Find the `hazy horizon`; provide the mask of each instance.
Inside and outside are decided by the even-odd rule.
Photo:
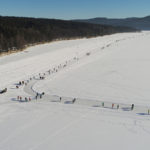
[[[102,18],[113,19],[120,19],[133,18],[144,18],[150,16],[150,15],[142,16],[141,17],[137,16],[125,17],[120,18],[122,17],[109,17],[105,16],[107,17],[103,16],[98,16],[90,18],[77,18],[69,19],[57,18],[53,18],[41,17],[27,16],[21,16],[17,15],[19,16],[7,15],[2,15],[0,14],[1,17],[20,17],[31,18],[35,18],[39,19],[37,18],[48,19],[52,19],[65,20],[71,20],[82,19],[80,20],[85,19],[85,20],[88,19]]]

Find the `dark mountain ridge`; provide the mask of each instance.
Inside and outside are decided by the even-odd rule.
[[[135,28],[141,30],[150,30],[150,16],[145,16],[147,17],[140,18],[136,17],[121,19],[117,19],[101,18],[96,18],[79,20],[75,20],[73,21],[83,22],[97,24],[109,25],[116,26],[123,26]]]

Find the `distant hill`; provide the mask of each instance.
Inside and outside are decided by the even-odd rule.
[[[48,42],[60,39],[67,39],[89,37],[101,36],[120,32],[132,32],[137,30],[131,28],[125,27],[115,27],[108,25],[103,25],[84,23],[69,21],[50,19],[38,19],[34,18],[16,17],[4,17],[0,16],[0,53],[5,52],[7,52],[15,50],[19,50],[31,45],[35,44]]]
[[[109,25],[116,26],[125,26],[134,28],[142,30],[150,30],[150,16],[145,16],[147,17],[139,18],[133,17],[133,18],[117,19],[100,18],[96,18],[81,20],[75,20],[73,21],[83,22],[97,24]]]

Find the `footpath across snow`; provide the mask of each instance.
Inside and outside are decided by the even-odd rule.
[[[149,79],[150,73],[149,69],[150,61],[149,55],[150,44],[149,46],[150,32],[144,32],[140,33],[131,33],[117,34],[96,38],[75,40],[55,42],[50,44],[40,45],[26,49],[25,51],[0,58],[0,89],[7,88],[7,92],[0,95],[0,150],[60,150],[70,150],[83,149],[90,150],[92,149],[97,150],[101,149],[108,150],[112,149],[117,150],[149,150],[150,126],[150,116],[147,111],[150,107],[150,99],[149,95],[150,87]],[[116,109],[116,104],[114,109],[111,108],[112,103],[117,104],[122,104],[122,108]],[[36,93],[45,93],[42,98],[35,99]],[[25,81],[26,86],[22,85],[17,88],[19,81]],[[131,112],[130,107],[131,103],[135,104],[135,109]],[[31,98],[31,102],[25,102],[24,97]],[[23,98],[22,103],[17,99],[17,95]],[[73,105],[72,98],[78,98]],[[105,107],[101,107],[101,102],[105,102]],[[39,77],[44,77],[45,79],[39,80]],[[62,97],[61,103],[58,99]]]

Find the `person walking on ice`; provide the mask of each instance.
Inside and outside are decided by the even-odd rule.
[[[40,99],[42,99],[42,94],[40,94]]]
[[[39,95],[39,93],[36,93],[35,99],[37,100]]]
[[[26,96],[25,99],[26,103],[28,100]]]
[[[22,97],[20,95],[20,102],[22,102]]]
[[[73,105],[75,103],[76,99],[75,97],[72,101]]]
[[[114,104],[112,104],[112,110],[114,108]]]
[[[102,102],[102,107],[104,107],[104,102]]]
[[[119,103],[117,106],[117,109],[119,109]]]
[[[148,116],[150,113],[150,109],[148,109]]]
[[[131,110],[135,109],[134,108],[134,104],[131,105]]]

